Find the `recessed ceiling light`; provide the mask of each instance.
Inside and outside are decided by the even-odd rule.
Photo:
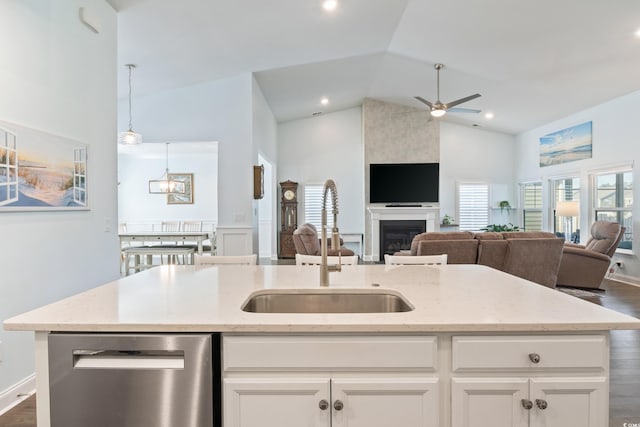
[[[640,29],[637,29],[634,34],[636,38],[640,38]]]
[[[324,0],[322,4],[322,7],[327,11],[332,11],[336,9],[338,4],[338,1],[336,0]]]
[[[329,104],[329,99],[326,97],[322,97],[320,100],[321,105],[325,106]]]
[[[490,112],[486,112],[488,113],[485,113],[484,117],[487,119],[493,119],[494,117],[494,113]]]

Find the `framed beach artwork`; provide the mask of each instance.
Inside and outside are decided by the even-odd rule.
[[[592,122],[590,121],[572,127],[548,134],[540,138],[540,167],[547,166],[580,160],[587,159],[592,157]]]
[[[180,181],[185,183],[185,194],[167,194],[167,204],[194,204],[193,191],[194,188],[193,183],[193,173],[169,173],[168,178],[172,180]]]
[[[67,138],[0,121],[0,211],[76,210],[88,210],[87,163],[87,145]]]

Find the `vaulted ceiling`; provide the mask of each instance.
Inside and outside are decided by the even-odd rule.
[[[413,96],[436,101],[436,63],[442,63],[440,95],[443,103],[479,92],[483,96],[460,106],[483,110],[480,114],[449,113],[443,118],[509,133],[518,133],[640,89],[640,39],[635,33],[640,27],[640,3],[636,0],[534,0],[341,0],[333,13],[324,11],[319,0],[108,0],[118,12],[119,97],[126,97],[126,63],[138,64],[134,77],[134,96],[252,72],[279,122],[358,106],[366,96],[426,110]],[[319,105],[321,96],[330,98],[327,106]],[[487,111],[495,114],[493,119],[484,118]]]

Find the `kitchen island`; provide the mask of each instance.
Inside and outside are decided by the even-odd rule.
[[[371,265],[344,267],[342,272],[331,274],[329,292],[384,290],[403,296],[413,310],[390,313],[250,313],[240,309],[254,292],[318,289],[318,268],[290,266],[219,267],[163,266],[113,282],[4,321],[5,329],[36,331],[36,373],[38,380],[38,426],[49,427],[48,333],[222,333],[222,389],[225,427],[263,425],[371,426],[392,424],[411,426],[476,426],[485,417],[488,425],[567,425],[606,426],[608,418],[609,330],[640,329],[640,320],[480,265],[409,266],[393,267]]]

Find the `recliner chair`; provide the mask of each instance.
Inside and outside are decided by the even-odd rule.
[[[625,228],[618,223],[603,221],[596,221],[591,228],[591,237],[585,246],[568,243],[564,245],[560,266],[558,273],[557,285],[582,288],[599,289],[602,282],[611,264],[611,258],[614,254],[623,236]]]
[[[306,222],[293,232],[293,242],[297,253],[303,255],[321,255],[320,240],[315,225]],[[341,256],[352,256],[356,254],[353,251],[343,246],[339,250],[332,250],[330,237],[328,237],[328,256],[338,256],[338,252],[340,252]],[[340,243],[342,245],[342,239]]]

